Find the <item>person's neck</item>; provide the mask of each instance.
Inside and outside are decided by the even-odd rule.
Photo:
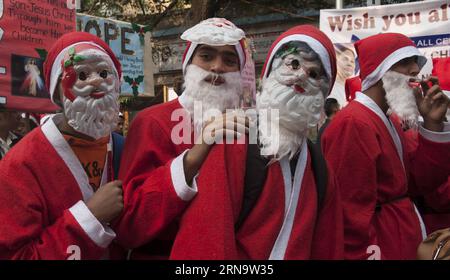
[[[63,116],[63,120],[58,124],[57,125],[58,128],[61,133],[72,136],[82,139],[90,141],[95,141],[95,139],[87,135],[81,133],[77,131],[67,123],[69,122],[65,116]]]
[[[385,98],[386,93],[383,88],[381,82],[379,82],[373,86],[365,91],[363,93],[373,100],[380,108],[383,112],[386,115],[389,108],[389,107],[386,100],[386,96]]]

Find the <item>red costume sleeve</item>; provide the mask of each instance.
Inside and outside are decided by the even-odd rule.
[[[46,182],[38,182],[30,168],[22,163],[15,164],[2,164],[0,170],[0,220],[2,224],[0,228],[0,259],[31,259],[60,260],[67,259],[74,252],[69,249],[72,244],[78,246],[81,259],[99,259],[105,254],[106,249],[99,246],[89,237],[68,209],[51,224],[48,220],[48,214],[44,196],[41,192],[40,185]]]
[[[409,147],[408,154],[410,158],[409,162],[411,162],[411,174],[414,184],[410,184],[409,192],[413,195],[425,195],[433,191],[447,181],[448,176],[450,173],[450,143],[439,143],[431,141],[419,134],[418,139],[418,144],[416,149],[414,149],[414,145],[406,145]],[[411,137],[411,135],[407,135],[407,137]]]
[[[171,163],[177,155],[174,145],[170,137],[170,131],[161,127],[156,119],[138,115],[131,125],[123,151],[119,179],[123,180],[124,202],[124,212],[114,226],[119,244],[126,248],[135,248],[143,245],[150,241],[163,231],[171,222],[183,212],[188,203],[179,196],[175,190],[171,174]]]
[[[237,259],[235,232],[235,223],[241,209],[245,171],[246,145],[242,144],[227,145],[223,144],[216,144],[211,150],[199,173],[198,184],[199,192],[189,207],[183,215],[175,242],[172,248],[171,259],[194,259],[222,260]]]

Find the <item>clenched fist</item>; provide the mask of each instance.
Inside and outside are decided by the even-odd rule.
[[[97,219],[102,223],[108,223],[118,217],[122,211],[124,206],[123,200],[122,187],[122,182],[117,180],[106,184],[100,187],[86,204],[88,208]]]

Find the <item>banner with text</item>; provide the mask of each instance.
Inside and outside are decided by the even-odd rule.
[[[122,65],[123,77],[121,92],[121,96],[141,95],[145,92],[144,69],[144,54],[145,42],[144,37],[146,33],[142,26],[125,22],[86,15],[78,13],[77,16],[77,30],[91,33],[101,38],[110,46]]]
[[[427,63],[423,68],[421,74],[425,76],[431,74],[432,68],[431,58],[450,57],[450,22],[449,17],[450,1],[431,1],[415,2],[391,5],[375,6],[347,9],[320,10],[320,28],[332,41],[335,45],[338,61],[338,73],[335,87],[332,92],[332,96],[342,89],[340,85],[348,78],[358,73],[357,57],[352,44],[360,39],[380,33],[393,32],[405,34],[413,40],[419,49],[428,59]],[[380,42],[380,48],[383,48],[383,42]]]
[[[0,107],[21,111],[38,112],[52,112],[58,109],[49,99],[49,95],[44,85],[43,70],[43,64],[48,50],[57,39],[64,34],[75,30],[76,16],[75,7],[72,0],[0,0]]]

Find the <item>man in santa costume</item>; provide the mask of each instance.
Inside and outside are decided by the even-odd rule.
[[[119,215],[123,207],[121,183],[114,180],[113,161],[118,154],[113,155],[114,145],[121,139],[113,140],[111,133],[116,126],[119,110],[118,102],[121,72],[121,66],[109,46],[97,37],[88,33],[74,32],[62,36],[53,46],[49,52],[44,65],[46,85],[53,102],[63,108],[63,113],[52,116],[45,124],[29,133],[0,163],[0,219],[2,223],[0,230],[0,259],[96,259],[112,257],[115,251],[111,243],[116,235],[108,224]]]
[[[241,91],[241,75],[245,62],[243,43],[244,32],[226,19],[218,18],[211,18],[201,22],[184,32],[181,38],[187,41],[187,48],[183,57],[184,91],[178,99],[144,110],[133,120],[127,138],[123,154],[120,177],[123,181],[125,210],[119,222],[113,227],[117,230],[119,242],[129,248],[136,248],[132,251],[131,258],[168,258],[178,229],[178,219],[200,189],[200,185],[197,181],[197,176],[214,143],[210,137],[204,138],[205,132],[219,140],[224,136],[234,137],[238,131],[245,131],[245,116],[234,114],[222,115],[226,109],[238,108]],[[209,117],[216,115],[214,121]]]
[[[226,161],[217,160],[214,164],[208,159],[200,173],[199,184],[208,173],[209,191],[200,192],[184,214],[171,257],[178,259],[251,259],[255,260],[310,259],[338,259],[343,257],[343,233],[342,216],[338,192],[331,170],[326,173],[326,164],[312,144],[307,142],[307,129],[317,125],[325,99],[332,87],[336,76],[336,60],[333,45],[326,35],[313,26],[305,25],[292,28],[280,35],[273,44],[267,56],[262,75],[263,83],[261,94],[257,96],[258,125],[260,147],[255,143],[250,143],[246,151],[241,144],[215,146],[211,152],[211,157],[222,150]]]
[[[446,168],[450,159],[450,127],[443,122],[449,101],[441,91],[437,79],[432,77],[419,84],[410,78],[416,78],[426,60],[411,40],[402,34],[388,33],[371,36],[359,41],[355,45],[359,57],[362,92],[357,92],[355,100],[339,113],[327,129],[322,139],[322,147],[325,157],[336,175],[342,198],[344,213],[345,258],[350,259],[415,259],[418,245],[426,235],[424,226],[416,207],[408,196],[427,193],[442,184],[447,178]],[[418,130],[417,146],[412,145],[401,127],[412,127]],[[419,114],[425,120],[421,123],[417,122]]]

